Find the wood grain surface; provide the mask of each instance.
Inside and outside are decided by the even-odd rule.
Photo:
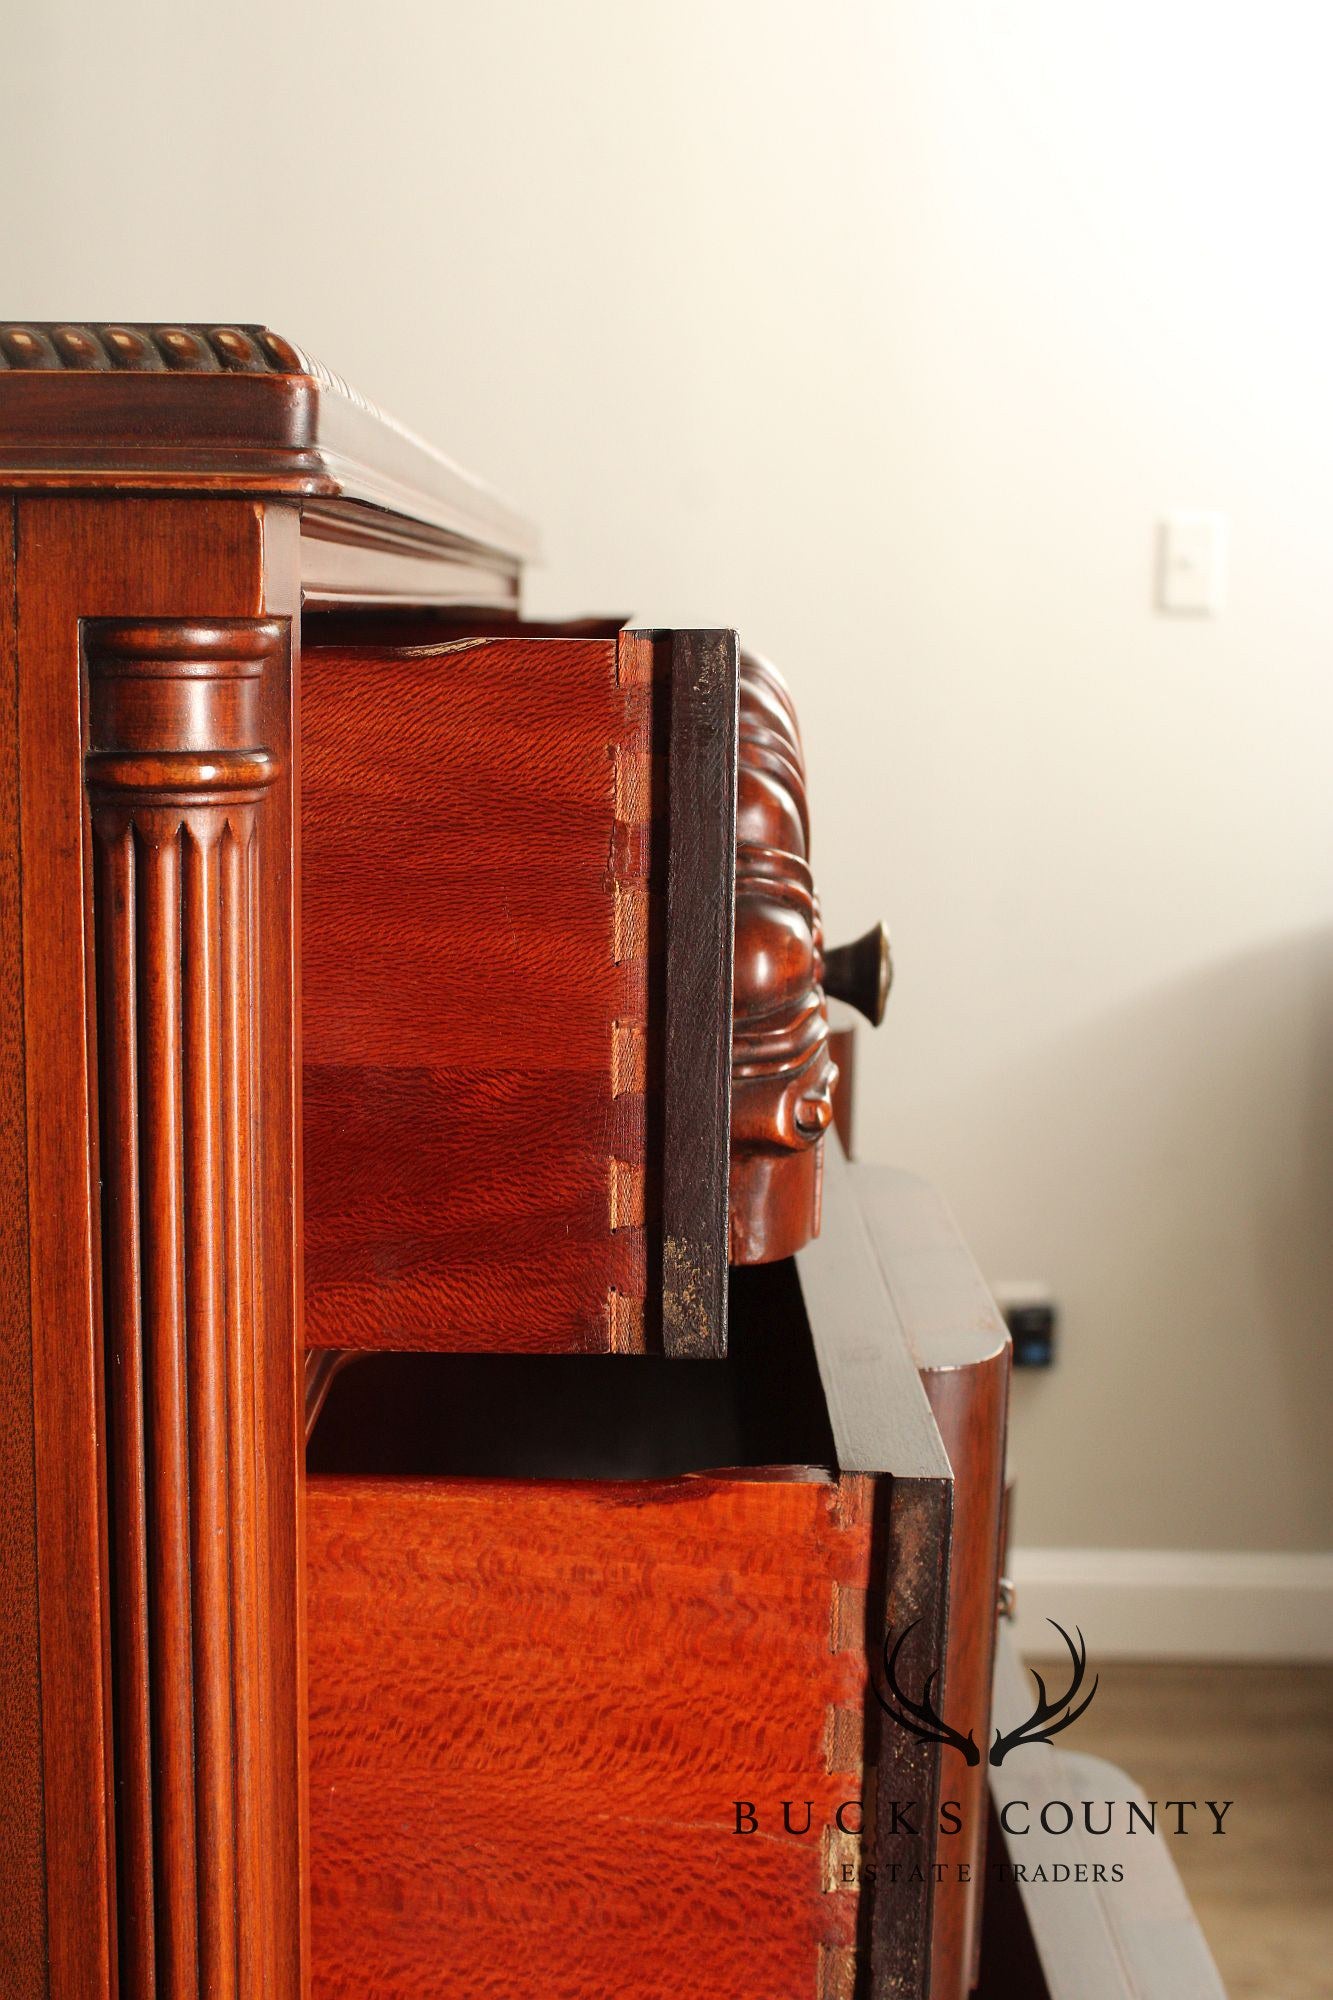
[[[848,1992],[859,1899],[854,1887],[825,1889],[846,1848],[820,1831],[861,1787],[859,1722],[841,1730],[836,1715],[859,1717],[866,1683],[860,1626],[841,1632],[832,1616],[838,1595],[863,1602],[870,1564],[868,1485],[688,1479],[657,1484],[311,1479],[309,1494],[311,1853],[314,2000],[430,2000],[447,1991],[485,2000],[678,2000],[779,2000]],[[752,1800],[761,1818],[756,1835],[737,1836],[734,1801]],[[782,1832],[782,1799],[800,1830],[811,1800],[811,1831],[796,1838]]]
[[[422,650],[307,648],[303,684],[303,928],[307,1337],[312,1346],[587,1349],[642,1345],[649,1199],[647,1131],[653,708],[652,682],[621,685],[615,639],[547,639],[491,638]]]
[[[126,2000],[242,1990],[296,2000],[302,1948],[299,1526],[296,1338],[299,1316],[294,1105],[291,702],[285,635],[298,598],[298,521],[251,502],[27,495],[18,503],[18,695],[27,1174],[44,1797],[44,1877],[51,2000],[105,2000],[118,1981]],[[253,741],[274,755],[250,940],[258,989],[221,972],[241,934],[227,921],[219,852],[186,851],[192,774],[210,783],[211,726],[240,712],[187,665],[196,640],[220,621],[281,626],[282,646],[259,682]],[[109,707],[86,701],[84,635],[93,620],[132,630],[167,624],[181,676],[159,659],[140,676],[112,671]],[[128,890],[96,867],[90,805],[99,785],[145,817],[133,914],[145,934],[132,949]],[[260,1040],[243,1117],[227,1121],[225,989]],[[240,1363],[242,1341],[253,1341],[255,1438],[224,1466],[237,1385],[218,1376]],[[251,1241],[229,1242],[237,1185],[229,1132],[254,1172]],[[254,1756],[226,1738],[234,1687],[240,1716],[260,1711],[264,1739]],[[261,1621],[253,1648],[224,1657],[243,1609]],[[256,1768],[264,1801],[257,1820],[246,1821],[242,1798]],[[235,1290],[243,1269],[263,1273],[254,1310]],[[151,794],[179,835],[153,844]],[[217,1527],[233,1536],[228,1564],[216,1561]]]
[[[850,1160],[855,1157],[855,1119],[858,1031],[856,1017],[847,1003],[828,999],[829,1035],[829,1054],[836,1071],[832,1094],[834,1125],[845,1157]]]
[[[282,336],[258,325],[5,322],[0,322],[0,486],[17,490],[205,493],[299,498],[312,504],[302,564],[304,584],[336,598],[354,594],[356,581],[371,600],[433,592],[441,602],[454,601],[449,572],[470,568],[484,595],[512,599],[518,567],[538,546],[530,525],[439,451],[388,418],[337,376]]]
[[[263,1284],[256,1253],[265,1150],[259,968],[273,960],[290,873],[284,846],[273,847],[270,802],[290,757],[284,741],[269,749],[266,724],[288,701],[287,624],[279,619],[88,620],[88,786],[93,830],[97,1048],[101,1087],[102,1249],[112,1535],[112,1683],[117,1725],[118,1887],[122,1981],[129,1993],[234,1996],[278,1988],[268,1865],[278,1809],[268,1734],[277,1702],[274,1627],[291,1609],[268,1599],[269,1495],[260,1468],[281,1461],[282,1443],[265,1425]]]
[[[313,1959],[316,1995],[417,1996],[459,1984],[491,1996],[673,1993],[687,1948],[691,1992],[926,2000],[932,1980],[934,1819],[943,1774],[940,1749],[884,1722],[865,1692],[886,1631],[916,1626],[904,1669],[919,1682],[945,1662],[953,1477],[845,1166],[833,1165],[826,1236],[798,1259],[733,1272],[733,1350],[722,1363],[503,1356],[379,1358],[339,1377],[311,1451],[310,1516]],[[856,1839],[830,1834],[818,1865],[775,1838],[737,1845],[731,1801],[769,1796],[798,1802],[874,1794],[873,1872],[861,1886]],[[750,1474],[643,1479],[665,1439],[686,1465],[711,1448]],[[802,1447],[843,1468],[834,1480],[813,1461],[777,1471],[768,1455]],[[792,1424],[800,1400],[827,1402],[833,1431]],[[673,1393],[654,1419],[652,1369],[664,1371]],[[719,1808],[713,1769],[731,1772]],[[621,1476],[585,1483],[580,1467]]]
[[[32,1329],[28,1240],[27,1138],[25,1112],[18,747],[17,722],[19,696],[15,592],[16,509],[12,499],[0,502],[0,670],[3,676],[3,725],[0,729],[0,1093],[7,1110],[0,1122],[0,1987],[13,2000],[36,2000],[47,1993],[47,1970],[34,1434]]]
[[[0,769],[0,889],[11,911],[0,954],[0,1065],[16,1105],[0,1156],[0,1276],[8,1301],[0,1350],[0,1639],[0,1990],[72,2000],[213,1993],[276,2000],[300,1990],[303,1948],[300,1528],[296,1380],[300,1282],[294,932],[294,664],[301,600],[466,599],[512,609],[530,534],[485,491],[276,336],[240,328],[4,325],[0,330],[0,646],[9,719]],[[282,626],[278,670],[264,673],[253,742],[230,744],[198,662],[164,678],[115,672],[125,734],[102,737],[87,705],[83,635],[107,620],[173,628],[178,667],[203,629],[236,620]],[[214,752],[266,748],[276,761],[262,807],[218,798]],[[230,822],[253,809],[265,822],[247,845]]]
[[[832,1121],[835,1073],[829,1057],[827,1016],[822,989],[823,928],[810,862],[811,835],[804,760],[795,708],[785,683],[771,663],[744,652],[740,662],[736,920],[730,1187],[730,1255],[738,1265],[771,1261],[794,1254],[818,1230],[824,1134]]]

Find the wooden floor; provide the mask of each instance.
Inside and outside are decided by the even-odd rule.
[[[1091,1707],[1062,1740],[1069,1749],[1105,1757],[1128,1771],[1151,1799],[1190,1798],[1202,1801],[1233,1799],[1225,1838],[1200,1833],[1167,1841],[1232,2000],[1329,2000],[1333,1993],[1333,1667],[1111,1663],[1100,1667],[1101,1684]]]

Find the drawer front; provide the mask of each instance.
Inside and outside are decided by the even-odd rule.
[[[419,646],[307,645],[302,684],[302,866],[307,1339],[312,1347],[721,1352],[725,1338],[737,672],[734,634],[604,632],[542,638],[522,631]]]

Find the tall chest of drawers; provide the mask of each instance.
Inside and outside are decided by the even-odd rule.
[[[966,1506],[920,1379],[943,1314],[976,1329],[975,1277],[956,1236],[906,1188],[869,1204],[831,1136],[838,1087],[825,996],[882,1012],[889,967],[881,932],[834,951],[823,938],[798,720],[780,675],[727,633],[525,622],[519,600],[529,532],[482,489],[283,340],[256,327],[7,324],[0,329],[0,639],[8,692],[0,807],[7,946],[0,984],[5,1092],[0,1459],[6,1729],[0,1737],[0,1958],[14,1999],[480,1995],[963,1995],[973,1973],[974,1898],[938,1888],[942,1744],[892,1724],[873,1692],[889,1638],[912,1685],[962,1672],[985,1710],[1003,1431],[1003,1331],[990,1321],[975,1344],[976,1422],[949,1419],[968,1452]],[[894,1276],[925,1228],[943,1290],[918,1326]]]

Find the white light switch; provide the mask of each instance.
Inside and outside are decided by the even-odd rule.
[[[1226,519],[1219,513],[1182,511],[1170,514],[1160,523],[1158,541],[1157,606],[1163,612],[1206,616],[1219,614],[1223,606],[1226,560]]]

